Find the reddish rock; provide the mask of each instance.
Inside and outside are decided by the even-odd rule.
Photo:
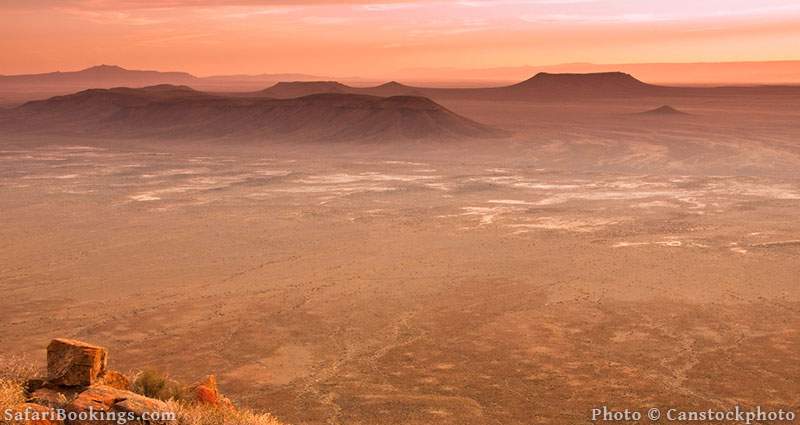
[[[116,412],[132,413],[137,418],[141,418],[144,413],[149,414],[151,418],[154,413],[159,414],[170,412],[168,406],[163,402],[159,400],[141,396],[139,397],[132,397],[115,403],[111,408]],[[157,424],[170,422],[167,420],[156,421],[151,420],[147,424]]]
[[[196,399],[200,403],[216,405],[220,402],[220,396],[215,375],[208,375],[204,380],[194,386],[194,391]]]
[[[49,381],[54,384],[68,386],[89,386],[96,382],[98,377],[105,372],[107,360],[107,353],[104,348],[85,343],[80,341],[68,339],[54,339],[47,347],[47,368]]]
[[[51,407],[61,407],[67,403],[70,398],[74,397],[74,391],[67,391],[66,393],[53,388],[44,387],[36,390],[31,393],[28,399],[29,402]]]
[[[131,382],[126,376],[119,372],[112,370],[108,370],[104,375],[99,378],[98,385],[103,385],[111,387],[122,390],[131,390]]]
[[[149,414],[170,412],[168,406],[162,401],[150,398],[131,392],[103,385],[96,385],[88,388],[77,396],[67,407],[68,411],[77,413],[90,411],[99,412],[109,412],[118,414],[131,413],[138,419],[145,413]],[[77,421],[70,424],[83,425],[84,422]],[[152,420],[149,424],[161,423]],[[130,423],[140,423],[140,421],[131,421]]]
[[[126,397],[120,395],[120,390],[111,387],[101,386],[95,386],[87,389],[79,394],[67,407],[68,411],[79,412],[92,410],[97,411],[110,411],[112,405],[116,402],[124,399]]]
[[[212,374],[207,376],[204,380],[194,385],[192,388],[196,402],[203,404],[205,404],[229,408],[235,408],[229,399],[220,394],[215,375]]]

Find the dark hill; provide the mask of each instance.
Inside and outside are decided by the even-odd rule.
[[[375,87],[361,88],[354,88],[355,92],[380,96],[424,96],[424,89],[419,89],[399,83],[395,81],[392,81]]]
[[[424,96],[424,90],[404,85],[394,81],[373,87],[354,87],[333,81],[299,81],[297,82],[281,82],[262,91],[250,94],[251,96],[262,97],[269,97],[281,99],[285,99],[323,93],[337,93],[360,94],[384,97],[395,96]]]
[[[351,87],[334,81],[317,81],[299,82],[280,82],[269,88],[261,91],[256,94],[260,96],[280,99],[284,99],[300,97],[314,94],[327,93],[352,93]]]
[[[613,97],[623,94],[639,93],[658,87],[641,82],[629,74],[618,72],[606,72],[602,73],[572,74],[562,74],[540,73],[525,81],[506,88],[533,92],[533,94],[592,95]]]
[[[47,100],[30,102],[7,112],[5,119],[0,120],[0,126],[13,131],[119,137],[197,138],[239,138],[251,140],[290,140],[339,141],[366,140],[383,141],[497,137],[506,134],[456,114],[427,98],[415,96],[381,97],[342,93],[324,93],[289,99],[278,99],[262,97],[236,97],[212,95],[184,87],[163,85],[139,89],[121,88],[88,90],[71,95],[55,97]]]
[[[663,116],[682,115],[689,115],[686,113],[678,110],[668,105],[664,105],[657,108],[639,113],[641,115],[659,115]]]

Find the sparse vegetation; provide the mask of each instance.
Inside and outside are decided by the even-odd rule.
[[[0,355],[0,379],[19,382],[23,382],[28,379],[41,375],[43,372],[39,367],[35,366],[36,362],[31,361],[27,358],[16,356],[6,356]]]
[[[174,400],[179,401],[185,401],[187,393],[186,387],[179,382],[170,378],[167,374],[156,370],[149,369],[140,372],[133,376],[131,388],[134,392],[141,394],[145,396],[158,399],[164,401]]]
[[[2,378],[0,378],[0,412],[4,412],[9,409],[12,409],[19,405],[25,401],[24,388],[19,382]],[[5,424],[4,420],[0,415],[0,424]]]
[[[167,374],[154,370],[145,370],[131,376],[132,390],[146,396],[166,401],[169,408],[177,414],[176,425],[285,425],[268,413],[259,413],[246,409],[232,408],[192,402],[186,386],[179,382],[170,378]],[[25,384],[27,380],[42,375],[42,371],[34,366],[35,363],[20,357],[0,357],[0,412],[15,408],[26,401]],[[0,425],[13,425],[14,422],[8,423],[0,414]]]
[[[176,425],[284,425],[271,415],[266,413],[257,413],[247,409],[232,409],[223,407],[211,406],[200,404],[192,404],[183,402],[171,401],[167,404],[177,415]]]
[[[4,412],[8,409],[12,409],[25,402],[25,395],[24,384],[26,380],[35,376],[38,371],[31,363],[20,357],[8,357],[0,356],[0,412]],[[0,424],[4,425],[7,423],[2,415],[0,415]]]

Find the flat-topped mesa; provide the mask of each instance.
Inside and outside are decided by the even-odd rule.
[[[541,72],[527,80],[510,87],[544,90],[588,90],[612,94],[616,91],[623,90],[623,91],[638,90],[654,87],[637,79],[631,75],[623,72],[577,73],[560,73],[556,74]]]
[[[305,96],[313,94],[328,93],[347,93],[351,91],[350,87],[335,81],[302,81],[298,82],[280,82],[262,91],[258,94],[266,97],[277,98],[293,98]]]

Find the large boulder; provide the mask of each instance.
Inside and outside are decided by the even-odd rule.
[[[127,419],[129,424],[143,423],[156,424],[170,422],[166,420],[159,420],[153,415],[163,415],[171,412],[166,403],[131,392],[103,385],[96,385],[88,388],[77,396],[67,407],[68,411],[78,415],[86,415],[92,412],[100,412],[108,414],[112,417],[123,417]],[[93,423],[90,421],[84,421],[80,420],[69,422],[76,425]],[[149,421],[142,420],[144,415],[149,416]]]
[[[51,341],[47,348],[47,361],[48,381],[53,384],[67,386],[89,386],[95,383],[99,377],[105,373],[107,362],[107,351],[103,348],[76,340],[59,338]]]

